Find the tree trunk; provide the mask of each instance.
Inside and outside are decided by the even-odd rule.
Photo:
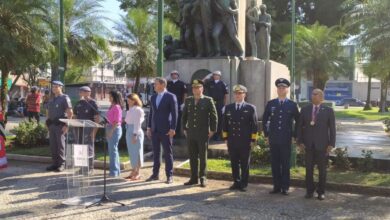
[[[386,97],[388,80],[387,77],[384,79],[382,79],[381,84],[381,90],[380,105],[379,112],[383,112],[382,113],[387,111],[386,102]]]
[[[20,77],[23,73],[21,74],[17,74],[17,77],[15,79],[12,83],[10,89],[9,87],[9,91],[11,91],[13,89]]]
[[[50,63],[52,64],[50,64],[51,66],[51,81],[54,81],[59,80],[60,76],[59,75],[59,69],[57,64]]]
[[[1,72],[1,95],[0,97],[2,112],[4,116],[6,112],[5,111],[7,102],[6,101],[6,96],[8,93],[8,86],[7,82],[9,74],[9,70],[7,66],[7,64],[0,66]]]
[[[368,89],[367,94],[366,105],[365,105],[363,110],[366,111],[368,110],[372,110],[371,101],[371,94],[372,78],[372,74],[369,74],[368,83]]]
[[[138,94],[140,81],[140,73],[137,73],[135,81],[134,89],[134,93]]]
[[[315,71],[313,73],[313,88],[316,89],[321,89],[323,92],[325,89],[325,85],[329,78],[327,74],[322,73]]]

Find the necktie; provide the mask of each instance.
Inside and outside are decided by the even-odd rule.
[[[158,94],[156,100],[156,106],[159,107],[160,102],[162,98],[162,94]]]
[[[282,101],[280,101],[280,106],[282,107],[284,102]]]
[[[238,111],[240,108],[240,104],[237,104],[236,110]]]
[[[318,113],[319,107],[317,106],[315,106],[314,111],[312,117],[312,121],[315,122],[316,121],[316,117]]]

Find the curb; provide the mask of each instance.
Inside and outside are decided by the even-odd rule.
[[[326,189],[329,190],[348,193],[362,194],[375,196],[379,196],[390,197],[390,188],[385,187],[381,187],[363,186],[355,184],[344,184],[328,182],[326,184]],[[223,172],[211,171],[207,171],[207,177],[211,179],[219,180],[232,181],[231,173]],[[249,175],[249,183],[256,184],[272,184],[272,176]],[[185,176],[190,177],[190,169],[180,167],[188,161],[186,161],[174,168],[174,174],[178,176]],[[290,179],[290,185],[296,187],[305,188],[305,181],[298,179]]]

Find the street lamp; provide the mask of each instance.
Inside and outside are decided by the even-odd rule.
[[[59,0],[60,13],[59,30],[59,67],[60,65],[59,72],[59,79],[62,81],[64,81],[65,66],[64,59],[64,9],[63,0]],[[55,80],[57,80],[56,78]]]
[[[157,75],[161,77],[163,76],[163,27],[164,13],[163,8],[164,4],[164,0],[158,0],[158,49],[157,68]]]
[[[296,9],[295,0],[292,0],[291,9],[292,13],[291,26],[292,31],[291,36],[291,48],[290,52],[291,58],[291,82],[292,80],[291,87],[291,99],[297,102],[296,98],[295,89],[295,37],[296,33],[295,29],[296,21],[296,15],[295,11]],[[296,166],[296,156],[297,158],[296,151],[296,146],[294,143],[292,146],[291,152],[291,156],[290,160],[291,162],[291,166],[294,167]]]

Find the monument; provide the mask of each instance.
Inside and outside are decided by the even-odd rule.
[[[232,99],[232,87],[236,84],[242,84],[248,88],[248,101],[256,106],[259,118],[263,113],[266,102],[272,98],[276,97],[276,91],[273,86],[276,79],[281,77],[290,78],[287,66],[270,60],[270,50],[271,16],[267,14],[266,6],[259,0],[180,0],[181,36],[178,40],[167,38],[166,59],[164,66],[164,71],[167,75],[173,70],[178,70],[182,81],[189,82],[194,78],[205,79],[214,71],[219,69],[222,73],[222,80],[229,85],[230,102]]]

